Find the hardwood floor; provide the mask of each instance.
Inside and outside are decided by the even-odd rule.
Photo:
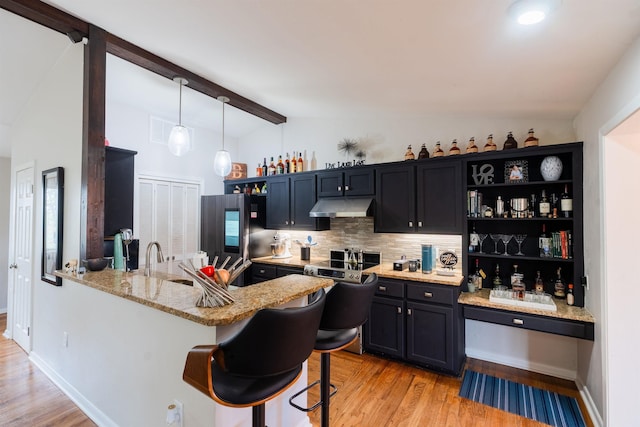
[[[439,374],[372,355],[356,355],[344,352],[331,355],[332,381],[340,389],[331,401],[331,427],[380,426],[456,426],[491,427],[498,426],[521,427],[546,426],[540,423],[458,397],[461,379]],[[0,336],[0,426],[32,427],[41,426],[96,426],[93,422],[29,361],[28,357],[16,343]],[[478,371],[572,396],[577,397],[589,427],[593,426],[573,382],[478,360],[468,360],[467,367]],[[319,354],[314,354],[310,357],[309,374],[310,383],[319,377]],[[320,426],[320,409],[308,414],[314,426]],[[309,394],[309,401],[314,402],[318,397],[318,389],[314,388]],[[0,331],[6,330],[6,313],[0,316]]]

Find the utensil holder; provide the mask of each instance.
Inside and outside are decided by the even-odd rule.
[[[310,252],[311,248],[309,247],[301,247],[301,252],[300,259],[303,260],[307,261],[310,260]]]

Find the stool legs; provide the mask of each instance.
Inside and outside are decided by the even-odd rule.
[[[252,410],[252,427],[265,427],[265,404],[263,403],[261,404],[253,407]]]
[[[321,409],[321,427],[329,427],[330,407],[330,395],[331,397],[330,388],[330,352],[321,353],[321,363],[320,400],[322,402]]]

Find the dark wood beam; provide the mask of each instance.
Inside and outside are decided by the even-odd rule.
[[[89,32],[89,24],[84,21],[39,0],[0,0],[0,8],[4,9],[32,21],[66,35],[75,43],[81,41],[83,37],[87,37]]]
[[[187,86],[197,91],[216,99],[220,96],[227,96],[230,100],[228,104],[275,124],[281,124],[286,122],[287,118],[282,115],[221,86],[156,55],[110,33],[107,40],[107,52],[169,79],[173,79],[176,75],[188,79]]]
[[[106,72],[106,45],[107,33],[101,28],[90,25],[89,30],[89,41],[84,50],[83,122],[82,163],[81,188],[81,223],[80,254],[82,259],[103,257],[104,221],[105,138]]]

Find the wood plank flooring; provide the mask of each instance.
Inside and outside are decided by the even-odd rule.
[[[412,426],[493,427],[497,426],[522,427],[546,426],[540,423],[458,397],[461,379],[435,373],[408,365],[391,361],[369,354],[362,355],[340,352],[331,356],[332,381],[340,390],[331,400],[331,427]],[[22,427],[51,426],[96,426],[93,422],[29,361],[28,357],[16,343],[0,336],[0,426]],[[468,360],[467,367],[474,370],[577,397],[589,427],[593,426],[573,382],[478,360]],[[312,383],[319,375],[319,354],[312,354],[309,365],[309,379]],[[313,426],[320,426],[320,409],[309,414]],[[309,392],[309,402],[318,400],[318,387]],[[6,330],[6,313],[0,316],[0,331]]]

